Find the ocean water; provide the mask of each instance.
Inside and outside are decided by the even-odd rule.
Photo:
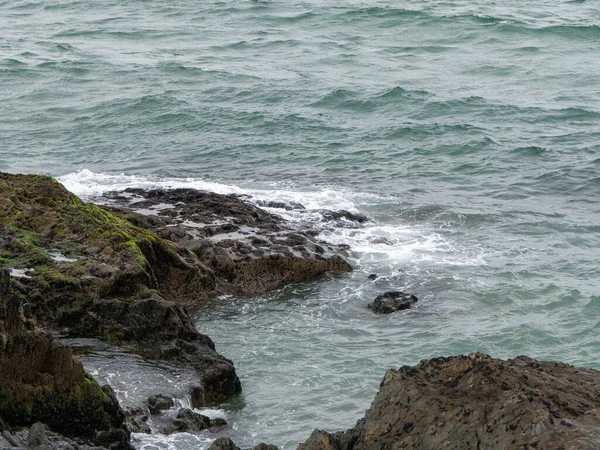
[[[372,220],[359,228],[322,229],[321,238],[351,245],[354,273],[287,287],[254,299],[224,298],[197,316],[198,328],[213,338],[220,352],[235,361],[245,393],[209,413],[227,418],[230,427],[217,433],[135,436],[138,449],[205,449],[217,435],[228,435],[245,448],[266,441],[291,450],[317,427],[329,430],[349,429],[369,405],[386,369],[433,357],[479,351],[503,358],[526,355],[600,369],[600,45],[600,3],[582,0],[485,1],[302,1],[138,1],[0,1],[0,171],[43,173],[58,177],[71,191],[91,200],[107,190],[138,186],[189,187],[250,195],[253,200],[276,199],[301,202],[308,213],[284,212],[298,228],[318,219],[319,208],[347,209],[365,214]],[[390,289],[406,290],[421,299],[413,310],[377,317],[365,307],[377,294]],[[163,378],[164,372],[104,370],[98,363],[94,374],[117,384],[122,400],[140,384]]]

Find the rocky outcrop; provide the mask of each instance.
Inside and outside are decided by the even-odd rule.
[[[52,178],[38,176],[0,174],[0,204],[4,213],[0,216],[0,255],[3,263],[18,277],[14,283],[24,302],[24,314],[42,327],[79,337],[97,337],[150,358],[175,361],[193,367],[202,379],[201,393],[195,396],[205,404],[216,403],[241,390],[232,362],[218,354],[211,339],[197,331],[190,316],[183,308],[178,295],[189,298],[194,294],[202,303],[215,290],[215,272],[204,264],[192,253],[95,205],[84,203]]]
[[[20,300],[18,312],[24,327],[45,329],[66,337],[98,338],[149,359],[158,359],[193,368],[201,380],[189,387],[193,407],[215,404],[241,391],[241,385],[231,361],[218,354],[211,338],[198,332],[186,308],[199,308],[223,294],[252,295],[277,288],[286,283],[308,280],[326,272],[343,272],[352,269],[342,256],[343,249],[317,241],[313,233],[293,231],[280,217],[245,202],[242,198],[192,190],[148,191],[131,190],[104,198],[113,206],[102,207],[83,202],[52,178],[32,175],[0,174],[0,265],[10,269],[14,287]],[[50,337],[38,348],[56,352],[56,358],[66,358]],[[338,219],[351,220],[345,211]]]
[[[371,407],[352,430],[332,434],[316,430],[307,441],[299,446],[298,450],[372,450],[384,448],[476,450],[474,449],[600,449],[600,372],[592,369],[576,368],[562,363],[541,361],[523,357],[503,361],[478,353],[468,355],[427,360],[414,367],[405,367],[387,372]]]
[[[37,329],[25,320],[20,302],[10,285],[8,270],[0,269],[0,427],[27,427],[37,422],[42,422],[55,432],[82,441],[113,449],[130,449],[128,432],[124,424],[125,417],[110,386],[100,387],[96,381],[86,374],[81,363],[74,358],[71,350]],[[28,447],[43,439],[43,433],[38,428],[35,435],[29,434]]]
[[[285,284],[310,280],[327,272],[337,273],[351,271],[351,266],[341,257],[345,249],[315,239],[311,229],[302,231],[291,228],[278,216],[246,202],[239,196],[218,194],[190,189],[152,190],[129,189],[123,192],[106,194],[104,201],[120,208],[110,210],[142,228],[147,229],[187,250],[213,272],[212,285],[205,287],[205,298],[209,299],[225,294],[240,296],[254,295],[277,289]],[[197,307],[202,301],[197,292],[187,292],[185,287],[164,282],[162,290],[178,297],[178,302]],[[336,212],[329,211],[322,215],[329,220],[353,220],[361,223],[367,218],[346,211]],[[299,209],[304,207],[296,204],[289,208]],[[280,204],[267,203],[270,208]]]
[[[368,305],[368,307],[378,314],[387,314],[401,310],[410,309],[414,303],[418,301],[417,297],[413,295],[398,291],[390,291],[378,296],[374,299],[373,303]]]

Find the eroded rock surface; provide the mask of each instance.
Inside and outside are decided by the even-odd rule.
[[[111,210],[126,219],[167,239],[188,250],[214,273],[213,283],[206,292],[206,299],[225,294],[241,296],[255,295],[276,289],[288,283],[306,281],[328,272],[338,273],[350,271],[351,267],[342,256],[346,249],[315,239],[313,230],[299,231],[290,227],[278,216],[246,202],[236,195],[224,195],[190,189],[154,190],[129,189],[123,192],[106,194],[105,200],[125,211]],[[198,294],[173,287],[179,301],[197,307],[203,299],[198,299]],[[345,218],[362,222],[368,219],[362,216],[343,211],[324,213],[323,217],[331,216],[331,220]],[[289,208],[300,209],[301,205],[289,205]],[[281,205],[268,203],[272,207]]]
[[[416,296],[399,291],[389,291],[378,296],[374,299],[373,303],[368,305],[368,307],[378,314],[389,314],[393,312],[408,309],[409,309],[419,300]]]
[[[600,449],[600,372],[592,369],[576,368],[562,363],[537,361],[525,356],[503,361],[478,353],[468,355],[427,360],[414,367],[405,367],[388,371],[370,408],[354,429],[341,433],[327,433],[316,429],[308,441],[299,446],[297,450],[372,450],[385,448],[396,449],[543,449],[547,450],[570,449]]]
[[[125,417],[110,386],[100,387],[96,381],[85,372],[81,363],[73,357],[72,350],[29,324],[24,318],[20,301],[11,286],[9,272],[0,268],[0,428],[12,428],[27,427],[41,421],[54,431],[78,440],[117,450],[127,450],[131,448],[129,444],[129,433],[124,424]],[[44,427],[40,424],[31,429],[28,437],[23,443],[15,434],[13,442],[9,433],[4,433],[4,438],[13,446],[17,443],[21,446],[31,448],[49,444]]]

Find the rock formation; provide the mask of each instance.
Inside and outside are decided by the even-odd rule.
[[[368,307],[378,314],[387,314],[401,310],[410,309],[412,305],[418,301],[418,297],[399,291],[389,291],[378,296],[374,299],[373,303],[368,305]]]
[[[0,386],[8,396],[0,400],[2,418],[10,417],[10,425],[30,425],[38,419],[55,431],[60,424],[52,422],[45,408],[68,411],[72,402],[90,398],[89,420],[94,420],[94,411],[118,406],[110,390],[100,390],[66,348],[51,337],[40,332],[16,335],[13,329],[46,330],[69,337],[98,338],[149,359],[158,359],[193,368],[200,377],[200,385],[189,386],[193,407],[215,404],[240,391],[241,387],[232,362],[217,353],[213,342],[209,337],[198,332],[186,308],[199,308],[223,294],[252,295],[277,288],[286,283],[309,280],[328,271],[339,272],[351,270],[338,249],[316,241],[311,234],[294,232],[278,217],[244,202],[239,198],[191,190],[153,191],[148,192],[132,191],[111,196],[113,208],[106,208],[83,202],[52,178],[33,175],[15,175],[0,173],[0,266],[10,269],[15,301],[6,301],[0,364]],[[31,372],[37,374],[23,381],[32,389],[19,389],[19,381],[3,383],[26,365],[32,360]],[[67,392],[59,405],[45,394],[54,390]],[[115,208],[123,199],[136,200],[135,207]],[[151,212],[145,215],[134,211],[145,207]],[[75,423],[68,426],[81,435]],[[77,386],[75,391],[67,390],[68,385]],[[103,430],[105,423],[96,423]]]
[[[385,448],[394,449],[454,449],[458,450],[483,449],[543,449],[547,450],[570,449],[600,449],[600,372],[592,369],[577,368],[557,362],[536,361],[525,356],[503,361],[478,353],[468,355],[427,360],[414,367],[405,367],[388,371],[370,408],[354,428],[345,432],[332,433],[316,430],[307,441],[299,446],[297,450],[372,450]]]
[[[37,422],[43,422],[54,431],[75,439],[113,449],[129,450],[129,433],[124,424],[125,417],[110,386],[102,387],[84,371],[82,364],[74,358],[70,349],[34,327],[24,319],[20,301],[11,288],[8,270],[0,269],[0,428],[29,426]],[[28,442],[32,445],[37,441],[30,435]],[[43,438],[43,433],[39,432],[38,440]],[[10,438],[10,434],[5,434],[5,438]]]

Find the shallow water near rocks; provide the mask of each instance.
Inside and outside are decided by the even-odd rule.
[[[212,337],[221,353],[234,360],[243,384],[243,394],[218,408],[231,426],[222,432],[246,447],[265,441],[291,450],[317,427],[332,430],[350,428],[369,405],[386,369],[437,356],[480,351],[504,358],[525,354],[600,369],[600,249],[600,92],[596,75],[600,72],[600,7],[597,2],[564,1],[448,2],[353,0],[343,4],[326,0],[229,2],[107,2],[0,0],[0,171],[49,173],[86,200],[96,199],[104,192],[132,187],[187,187],[245,195],[248,201],[301,203],[307,210],[269,208],[299,227],[318,226],[321,239],[350,246],[354,273],[293,286],[253,299],[223,298],[196,317],[199,329]],[[115,358],[116,366],[95,374],[101,378],[111,374],[120,398],[162,383],[156,368],[142,365],[134,372]],[[137,448],[183,450],[207,448],[214,433],[136,436]],[[406,291],[420,298],[412,310],[377,317],[365,306],[378,295],[390,289]],[[344,209],[367,215],[372,220],[357,227],[322,223],[322,209]]]

